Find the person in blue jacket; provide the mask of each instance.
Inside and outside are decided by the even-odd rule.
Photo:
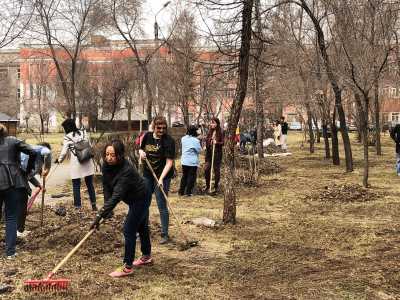
[[[197,174],[197,169],[199,165],[199,155],[201,150],[201,146],[200,142],[198,138],[197,127],[191,124],[188,129],[186,135],[181,139],[182,151],[182,155],[181,159],[182,169],[183,174],[181,179],[180,188],[178,193],[181,195],[192,196],[194,186],[196,182]]]
[[[26,178],[28,182],[32,184],[35,187],[41,191],[42,187],[40,183],[35,177],[35,175],[39,175],[44,178],[48,175],[51,167],[52,158],[51,151],[51,147],[49,143],[45,142],[32,146],[36,154],[36,157],[34,163],[34,168],[28,173],[27,167],[29,158],[29,156],[21,151],[20,157],[21,159],[21,169],[23,174]],[[27,188],[23,198],[18,204],[17,227],[17,237],[23,238],[27,236],[31,232],[25,229],[25,224],[27,213],[27,205],[29,196],[32,194],[32,190],[27,183],[28,188]]]

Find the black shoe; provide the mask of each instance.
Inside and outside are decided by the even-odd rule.
[[[92,211],[98,211],[98,209],[96,205],[97,204],[92,204]]]

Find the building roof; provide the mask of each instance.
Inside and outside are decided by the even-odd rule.
[[[13,122],[17,122],[20,121],[4,113],[0,112],[0,121]]]

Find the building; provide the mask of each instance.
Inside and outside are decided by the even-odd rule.
[[[19,50],[5,50],[0,49],[0,105],[2,112],[14,118],[19,118],[20,97],[19,82],[20,75],[19,60]]]
[[[4,113],[0,112],[0,124],[2,124],[7,127],[8,135],[15,136],[17,135],[18,120]]]

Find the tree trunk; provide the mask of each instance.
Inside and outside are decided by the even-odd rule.
[[[381,135],[380,116],[380,112],[379,93],[379,84],[378,80],[375,80],[374,85],[374,97],[375,117],[375,124],[376,144],[376,151],[377,155],[382,155],[381,139]]]
[[[309,149],[310,153],[314,153],[314,145],[315,141],[313,129],[312,124],[312,114],[310,108],[311,107],[307,104],[306,103],[307,117],[307,122],[309,134]]]
[[[148,124],[151,124],[153,118],[152,113],[152,107],[154,102],[152,90],[150,84],[148,71],[146,66],[143,66],[142,69],[144,77],[144,83],[146,91],[147,104],[146,108],[147,112],[147,116]]]
[[[361,96],[357,93],[355,93],[355,100],[360,112],[360,120],[362,135],[364,155],[364,162],[363,181],[363,185],[364,187],[368,187],[369,170],[369,161],[368,150],[369,152],[368,146],[369,142],[368,137],[368,129],[369,107],[369,99],[367,95],[363,95],[364,105],[361,101]]]
[[[336,111],[334,108],[333,115],[331,125],[331,129],[332,149],[332,161],[334,165],[340,165],[339,147],[338,138],[338,133],[336,125]]]
[[[324,123],[322,125],[322,129],[324,141],[325,149],[325,159],[330,159],[331,157],[330,151],[330,147],[328,133],[328,128],[326,123],[324,120]]]
[[[317,119],[313,114],[312,118],[316,131],[316,142],[319,143],[320,143],[320,139],[321,135],[320,130]]]
[[[234,163],[235,159],[235,144],[234,137],[239,120],[243,104],[247,91],[248,74],[250,55],[250,46],[252,34],[251,22],[252,18],[253,0],[243,0],[242,20],[241,41],[239,60],[239,75],[235,98],[231,108],[228,124],[228,131],[227,142],[225,146],[225,186],[224,199],[223,222],[234,224],[236,223],[236,201],[235,182],[236,178],[235,173],[235,167]]]
[[[259,61],[261,58],[263,50],[263,42],[260,40],[262,32],[262,27],[260,15],[260,0],[255,0],[255,11],[257,31],[258,37],[255,48],[257,49],[256,52],[255,68],[254,72],[255,76],[255,89],[254,93],[255,95],[256,117],[256,126],[257,144],[257,148],[258,158],[264,158],[263,143],[264,135],[263,137],[264,125],[264,111],[263,102],[261,98],[261,89],[263,74],[263,65]]]
[[[339,87],[337,78],[335,74],[332,69],[329,56],[325,42],[324,32],[318,19],[310,8],[305,0],[300,0],[300,5],[305,11],[309,16],[313,23],[317,33],[317,38],[319,49],[321,53],[326,71],[327,76],[331,84],[334,93],[335,99],[335,104],[339,119],[340,123],[340,131],[342,136],[345,153],[346,171],[349,172],[353,171],[353,163],[351,147],[348,131],[346,126],[346,122],[344,110],[342,105],[341,96],[341,90]]]
[[[341,94],[340,96],[340,101],[338,98],[337,102],[335,98],[335,100],[340,124],[340,130],[342,137],[345,154],[346,172],[352,172],[353,170],[353,162],[351,146],[347,128],[346,123],[344,110],[341,101]],[[335,97],[336,99],[336,94]]]
[[[131,133],[132,129],[132,97],[130,96],[128,96],[128,105],[127,109],[128,117],[128,128],[127,128],[129,133]]]

